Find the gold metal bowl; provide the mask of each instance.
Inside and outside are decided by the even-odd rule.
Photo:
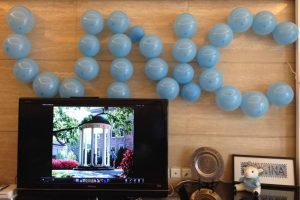
[[[220,196],[217,193],[210,189],[202,188],[204,189],[197,190],[191,195],[190,200],[222,200]]]

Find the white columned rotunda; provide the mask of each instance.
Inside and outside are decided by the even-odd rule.
[[[110,167],[110,142],[112,127],[108,120],[103,117],[99,115],[95,115],[97,116],[93,116],[91,120],[84,121],[80,127],[79,131],[80,137],[79,136],[80,141],[79,152],[79,165],[82,167]]]

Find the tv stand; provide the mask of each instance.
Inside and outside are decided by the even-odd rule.
[[[48,190],[17,190],[17,196],[15,200],[55,200],[108,200],[158,200],[157,198],[149,198],[133,197],[134,194],[126,194],[126,192],[113,192],[107,193],[99,191],[88,191],[90,192],[82,191],[58,191],[52,190],[54,191]],[[159,198],[159,200],[161,200],[165,198],[163,198]]]
[[[121,197],[110,198],[108,197],[75,197],[71,197],[69,198],[64,197],[60,198],[54,198],[57,200],[153,200],[156,198],[139,198]],[[53,198],[48,198],[44,196],[42,199],[41,196],[37,197],[29,196],[23,197],[17,196],[15,200],[42,200],[40,199],[47,200],[53,200]],[[158,200],[162,200],[161,198]],[[167,197],[166,200],[168,199]]]
[[[134,199],[129,199],[125,197],[116,198],[112,198],[102,197],[103,198],[99,197],[89,197],[83,200],[118,200],[116,199],[121,200],[136,200]]]
[[[139,198],[125,197],[116,197],[112,198],[104,197],[100,198],[102,197],[93,197],[85,199],[88,200],[143,200],[143,198]]]
[[[154,200],[158,198],[144,198],[138,197],[140,198],[128,197],[118,197],[112,198],[102,197],[104,198],[99,197],[96,197],[92,198],[88,198],[85,200]],[[158,199],[161,200],[161,198]],[[165,199],[167,200],[167,198]]]

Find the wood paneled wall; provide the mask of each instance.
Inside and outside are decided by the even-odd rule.
[[[142,0],[130,1],[123,1],[49,0],[45,1],[41,0],[1,0],[0,5],[0,38],[1,42],[11,32],[5,21],[6,12],[14,5],[24,5],[31,9],[36,17],[36,25],[34,29],[28,36],[32,43],[32,52],[29,56],[39,63],[42,71],[50,71],[55,73],[62,79],[74,76],[73,67],[74,63],[81,55],[77,47],[78,41],[83,32],[79,23],[80,15],[86,10],[92,8],[101,12],[105,18],[114,10],[122,10],[128,13],[133,23],[143,25],[147,33],[156,34],[162,38],[164,49],[162,56],[168,61],[170,69],[170,76],[175,63],[171,51],[174,42],[178,39],[173,32],[173,22],[177,14],[189,12],[195,16],[199,23],[199,32],[192,38],[198,46],[208,43],[207,34],[210,28],[216,23],[225,22],[228,14],[232,9],[238,6],[248,7],[254,14],[265,9],[275,14],[278,21],[294,21],[295,9],[295,2],[286,0],[260,0],[254,1],[240,0],[212,1],[208,0],[188,1],[146,1]],[[269,112],[263,117],[255,119],[243,115],[240,110],[227,114],[216,107],[213,93],[203,92],[201,99],[195,103],[184,102],[179,96],[175,101],[170,102],[169,111],[169,166],[187,167],[191,165],[191,156],[194,150],[200,147],[209,146],[218,150],[225,159],[225,172],[223,179],[229,181],[232,175],[231,154],[244,154],[278,156],[295,156],[295,102],[284,108],[271,106]],[[243,34],[235,34],[234,40],[227,49],[220,49],[221,57],[218,67],[224,73],[225,85],[233,84],[243,91],[257,90],[265,92],[269,85],[277,81],[284,81],[295,87],[295,75],[290,71],[287,62],[295,69],[295,46],[277,46],[270,36],[258,37],[251,30]],[[6,56],[0,47],[0,182],[11,183],[15,181],[17,157],[17,135],[18,97],[35,96],[30,85],[18,82],[12,75],[12,67],[15,61]],[[100,36],[102,46],[101,53],[96,57],[101,67],[99,78],[91,82],[84,82],[87,96],[93,96],[106,97],[106,90],[109,84],[113,81],[109,74],[109,66],[113,57],[108,53],[107,42],[111,34],[106,28]],[[128,83],[132,91],[132,97],[156,98],[155,87],[155,82],[148,80],[143,73],[145,60],[139,53],[135,44],[129,57],[134,65],[134,76]],[[198,80],[200,69],[194,61],[193,63],[196,73],[195,80]]]

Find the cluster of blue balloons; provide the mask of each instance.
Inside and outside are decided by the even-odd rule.
[[[145,66],[145,73],[147,77],[151,80],[159,81],[163,79],[167,75],[168,71],[168,63],[159,57],[162,52],[163,48],[162,42],[159,36],[153,35],[145,35],[144,29],[138,25],[134,26],[129,29],[128,36],[124,34],[127,30],[130,24],[130,20],[126,14],[126,13],[119,11],[115,11],[109,16],[108,21],[108,29],[115,34],[110,38],[109,43],[109,51],[117,58],[111,63],[110,70],[110,74],[116,81],[109,86],[108,91],[108,96],[112,98],[126,98],[130,97],[130,91],[128,85],[124,81],[128,80],[132,77],[133,71],[132,63],[128,59],[124,58],[131,52],[132,42],[138,43],[140,52],[145,58],[149,59]]]
[[[174,30],[176,35],[181,38],[174,44],[173,51],[173,55],[174,59],[179,63],[174,67],[172,77],[166,77],[168,72],[168,65],[161,59],[150,60],[146,65],[145,71],[147,76],[152,80],[159,80],[158,84],[156,89],[158,94],[161,98],[165,98],[169,100],[173,100],[179,95],[180,89],[180,84],[183,85],[181,91],[181,96],[185,99],[189,101],[195,101],[200,98],[201,90],[198,84],[191,82],[194,78],[194,71],[193,67],[189,64],[195,57],[197,53],[197,48],[195,43],[189,38],[196,34],[197,30],[197,21],[191,14],[187,13],[183,13],[176,18],[174,25]]]
[[[152,80],[160,80],[166,76],[168,72],[168,64],[164,60],[159,57],[163,49],[162,41],[158,36],[154,35],[145,35],[144,29],[138,25],[134,26],[129,29],[128,36],[125,33],[128,29],[130,25],[130,20],[126,13],[119,11],[114,11],[108,18],[108,29],[115,34],[109,39],[108,46],[110,53],[116,57],[112,62],[110,68],[110,74],[116,81],[109,86],[108,91],[108,97],[113,98],[126,98],[130,97],[130,90],[128,86],[125,82],[131,78],[133,73],[133,67],[131,62],[125,57],[131,52],[132,46],[132,42],[138,43],[140,52],[145,58],[149,59],[145,67],[145,73],[148,78]]]
[[[101,13],[93,9],[85,11],[81,16],[80,21],[81,27],[85,30],[85,35],[82,36],[79,41],[78,47],[80,51],[84,56],[78,59],[75,64],[74,69],[76,76],[83,80],[88,81],[94,80],[98,75],[100,70],[100,66],[94,57],[100,52],[101,48],[101,44],[97,36],[103,31],[104,27],[104,19]],[[74,93],[81,90],[74,90],[72,96],[84,96],[84,90],[80,92],[80,94]],[[77,88],[84,88],[84,86],[80,87]],[[70,97],[69,95],[65,97]]]
[[[298,34],[298,27],[291,22],[285,22],[277,24],[275,17],[272,13],[265,11],[260,12],[254,17],[248,9],[240,7],[233,10],[228,17],[227,24],[223,23],[215,25],[209,32],[208,39],[210,44],[202,46],[198,50],[193,41],[188,39],[197,33],[197,23],[194,17],[188,13],[184,13],[176,17],[174,25],[174,31],[180,38],[175,44],[173,48],[173,57],[179,64],[175,66],[173,73],[173,77],[167,77],[168,67],[167,63],[163,60],[158,58],[151,60],[146,63],[145,72],[149,79],[154,80],[158,80],[157,89],[158,94],[161,98],[165,98],[172,100],[178,96],[180,88],[178,84],[182,84],[181,94],[183,98],[189,101],[197,101],[201,95],[201,89],[210,92],[216,93],[216,105],[225,111],[233,111],[239,108],[247,115],[254,117],[259,117],[265,114],[268,110],[269,106],[269,102],[278,106],[284,106],[288,104],[293,100],[294,94],[292,89],[288,84],[281,82],[276,83],[270,86],[266,95],[260,92],[250,92],[242,94],[236,87],[230,86],[224,86],[224,81],[223,74],[216,67],[220,57],[218,49],[226,47],[231,43],[234,33],[239,33],[247,31],[252,27],[253,31],[259,35],[265,35],[272,34],[274,39],[278,44],[285,45],[291,44],[297,40]],[[199,77],[199,83],[193,83],[194,73],[193,67],[189,64],[195,57],[198,65],[204,69]]]
[[[7,55],[14,59],[18,60],[14,65],[13,69],[13,73],[17,80],[25,83],[29,83],[33,82],[33,88],[35,92],[38,96],[47,97],[52,97],[56,95],[58,91],[59,87],[59,78],[55,74],[48,72],[40,73],[39,65],[33,60],[29,58],[27,58],[30,53],[31,49],[31,44],[25,35],[33,29],[35,23],[35,19],[32,13],[28,8],[21,6],[17,6],[10,9],[6,17],[8,24],[10,28],[16,34],[11,34],[4,40],[3,44],[3,48]]]
[[[133,26],[129,30],[130,20],[126,13],[119,11],[115,11],[110,14],[107,21],[107,27],[113,34],[108,43],[109,50],[115,57],[110,66],[110,74],[117,81],[110,85],[107,92],[110,98],[129,98],[131,91],[125,82],[133,76],[133,65],[126,57],[132,51],[132,42],[138,42],[140,52],[145,58],[149,59],[146,63],[144,68],[145,74],[150,80],[157,81],[156,91],[160,97],[172,100],[179,95],[181,84],[181,96],[188,101],[197,101],[201,95],[201,89],[216,94],[216,105],[225,111],[233,111],[239,108],[246,114],[253,117],[260,117],[268,111],[269,103],[279,106],[288,105],[294,98],[294,91],[288,84],[281,82],[275,83],[269,87],[266,95],[256,91],[242,93],[234,86],[224,86],[223,74],[216,67],[220,57],[219,48],[225,48],[231,43],[234,33],[240,33],[245,32],[251,28],[257,34],[262,36],[271,34],[276,42],[281,45],[288,45],[293,43],[297,40],[299,32],[297,26],[291,22],[277,23],[274,15],[267,11],[262,11],[253,16],[247,8],[240,7],[232,10],[225,23],[215,25],[209,32],[208,36],[209,44],[201,47],[197,50],[197,46],[190,38],[197,33],[197,21],[190,13],[184,13],[176,17],[174,25],[174,32],[180,39],[173,45],[173,57],[178,63],[173,70],[172,77],[168,77],[168,63],[160,57],[163,47],[160,37],[153,35],[145,35],[144,30],[141,26]],[[36,62],[28,57],[31,50],[31,45],[25,34],[33,29],[35,22],[35,18],[30,10],[22,6],[15,6],[7,13],[7,22],[10,28],[15,34],[9,35],[3,42],[4,51],[12,58],[17,60],[13,68],[13,73],[18,80],[27,83],[33,82],[33,89],[38,96],[45,97],[55,97],[58,92],[61,97],[84,96],[84,85],[76,78],[69,78],[60,83],[59,79],[55,74],[48,72],[40,73],[39,66]],[[80,23],[86,34],[80,38],[78,48],[84,56],[76,61],[74,68],[76,74],[80,79],[88,81],[96,78],[100,72],[98,62],[92,57],[99,53],[101,46],[97,34],[101,33],[104,27],[104,18],[97,10],[88,10],[81,17]],[[198,83],[193,82],[195,73],[193,67],[188,63],[195,59],[203,70],[200,75]],[[126,36],[125,33],[129,29]]]
[[[17,60],[13,68],[13,73],[17,80],[26,83],[32,83],[33,89],[37,96],[44,97],[54,97],[59,93],[61,97],[80,96],[84,96],[84,88],[78,80],[73,78],[67,79],[60,84],[60,80],[54,73],[48,72],[40,72],[39,66],[33,59],[27,58],[31,50],[31,45],[25,34],[29,32],[33,29],[35,23],[35,19],[32,13],[28,8],[21,6],[17,6],[10,9],[7,15],[7,22],[11,30],[15,32],[15,34],[10,35],[4,40],[3,45],[4,50],[8,56],[12,58]]]
[[[10,9],[6,17],[8,24],[10,28],[16,34],[11,34],[4,40],[3,44],[3,48],[7,55],[16,60],[18,62],[14,65],[13,72],[16,78],[21,81],[27,83],[32,82],[39,72],[39,68],[38,64],[34,61],[28,58],[26,58],[29,54],[31,50],[31,43],[24,34],[30,32],[34,26],[35,22],[34,16],[32,15],[31,11],[24,7],[18,6]]]
[[[116,57],[112,62],[110,66],[110,74],[116,81],[109,85],[108,89],[107,94],[109,98],[129,98],[131,94],[130,89],[125,81],[129,80],[133,74],[133,66],[130,60],[125,57],[131,52],[132,48],[132,44],[131,40],[125,33],[128,29],[130,25],[130,20],[127,14],[121,11],[114,11],[109,15],[107,24],[110,31],[115,34],[109,39],[108,46],[110,53]]]
[[[219,48],[223,48],[228,46],[231,42],[233,38],[233,33],[240,33],[248,31],[252,26],[252,30],[257,34],[263,36],[271,34],[276,42],[281,45],[288,45],[293,43],[297,40],[299,31],[297,26],[291,22],[282,22],[277,24],[275,16],[271,12],[267,11],[262,11],[253,16],[249,9],[243,7],[239,7],[232,10],[227,20],[227,24],[222,23],[214,26],[209,32],[208,37],[209,41],[214,47]]]
[[[197,57],[197,61],[200,67],[204,67],[205,69],[200,76],[200,85],[202,89],[211,92],[215,92],[216,96],[216,103],[221,110],[228,111],[233,111],[239,108],[247,115],[253,117],[259,117],[265,114],[269,108],[269,103],[279,106],[284,106],[289,104],[293,100],[294,94],[293,90],[288,84],[281,82],[276,83],[270,86],[267,92],[267,95],[257,91],[247,92],[243,94],[235,87],[231,86],[223,86],[223,74],[215,67],[220,58],[220,54],[217,49],[227,47],[231,42],[233,38],[233,33],[240,33],[248,31],[251,27],[256,34],[264,36],[265,35],[272,34],[274,39],[278,44],[287,45],[294,43],[297,39],[298,35],[298,27],[291,22],[285,22],[277,24],[275,16],[271,12],[265,11],[259,12],[254,17],[247,8],[239,7],[232,10],[227,20],[227,24],[217,24],[209,31],[208,38],[210,45],[203,46],[198,50]]]
[[[213,64],[209,65],[209,63],[204,61],[205,59],[205,53],[200,53],[201,55],[197,60],[199,65],[208,68],[213,68],[218,61],[220,56],[216,48],[223,48],[229,45],[233,38],[233,33],[240,33],[248,31],[251,27],[256,34],[263,36],[271,34],[276,42],[281,45],[288,45],[294,43],[298,37],[298,28],[293,22],[283,22],[277,24],[275,16],[270,11],[264,11],[257,13],[254,17],[248,8],[239,7],[232,10],[227,19],[227,24],[218,24],[211,29],[209,33],[208,38],[212,46],[207,54],[209,55],[210,60]],[[238,89],[232,86],[221,86],[216,90],[216,103],[218,107],[225,111],[233,111],[240,107],[245,114],[252,117],[259,117],[264,115],[269,109],[269,102],[277,106],[284,106],[289,104],[294,98],[294,93],[291,87],[287,84],[282,82],[274,83],[268,88],[267,95],[261,92],[255,91],[247,92],[242,94]]]
[[[98,63],[93,57],[97,55],[101,49],[101,44],[97,36],[99,34],[103,31],[104,25],[104,19],[102,15],[96,10],[88,10],[81,15],[80,21],[81,27],[85,30],[85,35],[80,38],[79,42],[78,47],[80,51],[84,56],[78,59],[75,63],[74,70],[77,76],[81,79],[86,81],[90,81],[94,79],[99,75],[100,67]],[[69,81],[73,80],[73,84],[76,85],[74,80],[78,80],[76,82],[77,87],[73,87],[71,88],[65,87],[65,93],[64,97],[69,97],[73,96],[77,97],[80,96],[84,96],[84,87],[78,79],[72,78],[73,79],[68,79]]]
[[[144,29],[140,26],[135,26],[131,27],[128,34],[129,38],[125,33],[128,29],[130,25],[130,20],[127,14],[121,11],[114,11],[108,16],[107,23],[108,29],[113,33],[108,42],[108,48],[110,52],[115,58],[112,62],[110,68],[110,74],[116,81],[109,85],[107,92],[108,97],[113,98],[129,98],[131,94],[129,87],[125,82],[131,78],[133,74],[133,65],[126,57],[132,51],[132,42],[138,42],[144,35]],[[102,15],[98,12],[94,10],[87,10],[81,18],[81,24],[88,34],[81,39],[79,47],[82,53],[86,56],[94,56],[100,51],[100,43],[96,37],[91,34],[99,34],[103,30],[104,22]],[[97,76],[99,69],[96,61],[91,58],[84,57],[84,58],[79,59],[75,67],[76,72],[79,77],[85,80],[92,80]]]

